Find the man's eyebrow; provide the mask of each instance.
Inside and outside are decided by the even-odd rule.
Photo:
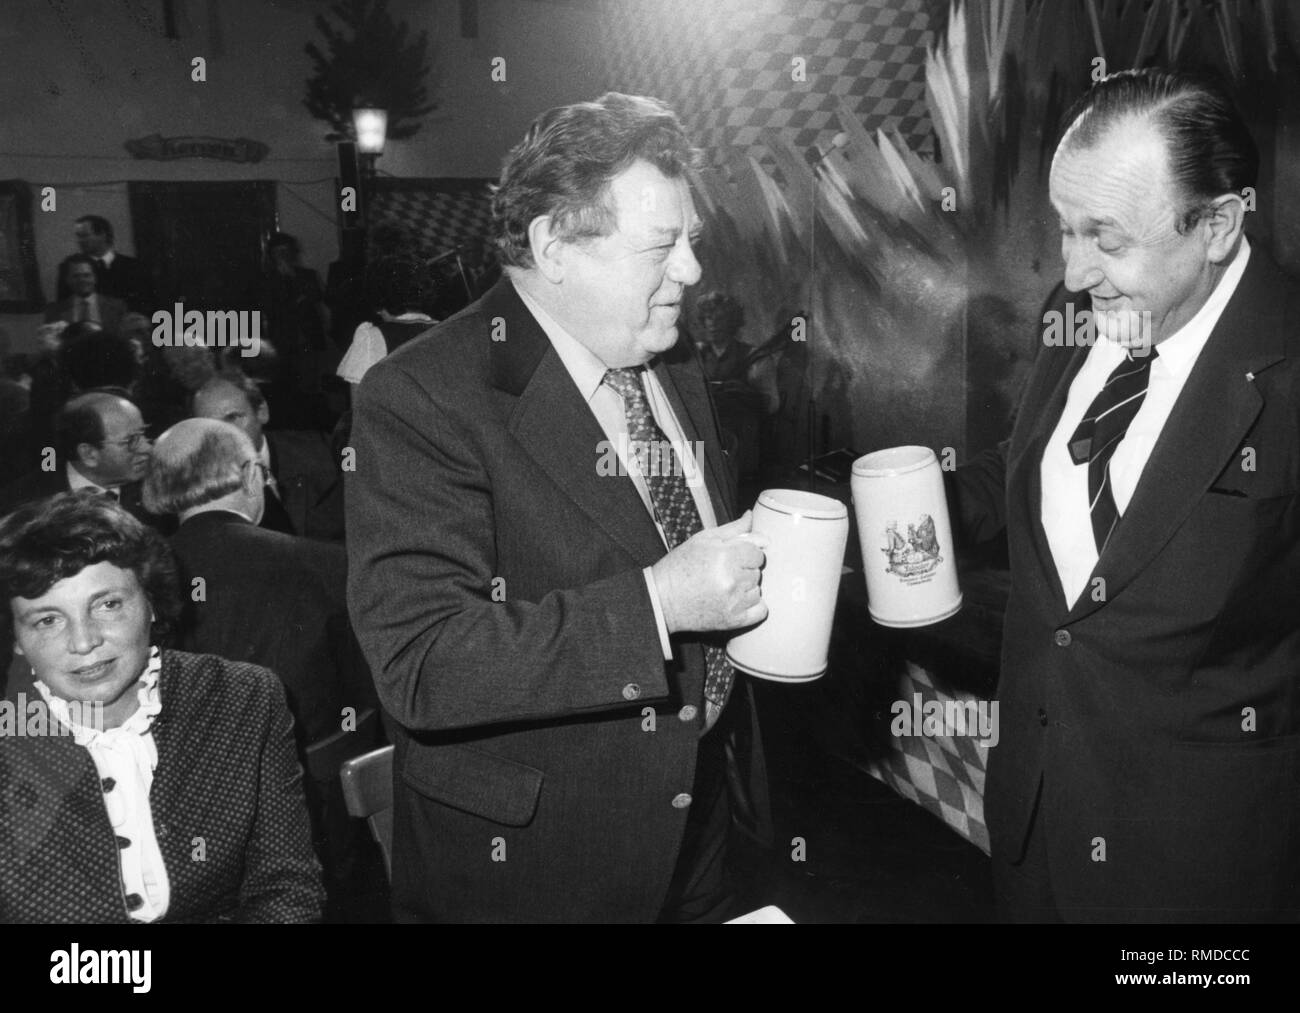
[[[1083,223],[1085,232],[1090,233],[1105,229],[1121,229],[1120,223],[1115,219],[1108,217],[1099,217],[1088,216]],[[1061,225],[1070,225],[1065,215],[1061,213],[1059,209],[1055,209]]]
[[[678,226],[656,226],[649,230],[650,237],[657,240],[675,241],[682,231]],[[687,229],[688,238],[693,239],[699,238],[703,230],[703,222],[696,218]]]

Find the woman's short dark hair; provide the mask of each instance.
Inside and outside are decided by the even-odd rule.
[[[63,333],[63,342],[57,354],[58,366],[79,392],[106,387],[132,388],[139,376],[139,368],[130,340],[114,332],[98,329],[84,331],[82,324],[73,324]]]
[[[76,265],[83,264],[90,266],[93,270],[95,266],[94,258],[82,253],[75,253],[66,257],[60,262],[59,269],[59,277],[66,282],[69,278],[71,268]]]
[[[743,306],[732,295],[720,290],[712,290],[699,297],[695,305],[696,318],[702,321],[707,315],[713,315],[719,318],[719,327],[729,336],[734,336],[744,326],[745,318]]]
[[[174,628],[180,613],[176,566],[172,552],[164,540],[109,497],[85,490],[64,493],[20,507],[0,521],[0,618],[12,628],[11,600],[18,597],[33,599],[45,594],[60,580],[75,576],[87,567],[104,561],[134,573],[155,613],[154,637],[163,636]]]
[[[692,148],[681,124],[671,109],[656,99],[610,92],[594,101],[554,108],[536,118],[522,141],[507,155],[499,183],[493,188],[492,211],[499,259],[504,266],[531,267],[533,263],[528,236],[529,224],[538,217],[551,215],[557,236],[568,241],[609,235],[616,226],[615,209],[610,206],[608,191],[611,180],[640,159],[649,162],[670,178],[677,178],[696,163],[699,153]]]
[[[1151,68],[1119,72],[1105,77],[1076,101],[1063,117],[1063,143],[1084,149],[1096,145],[1117,122],[1136,115],[1146,115],[1166,143],[1173,182],[1180,191],[1177,202],[1181,207],[1177,229],[1185,233],[1195,225],[1212,201],[1227,193],[1241,195],[1246,187],[1256,186],[1259,163],[1258,150],[1243,119],[1223,84],[1208,72]]]
[[[438,301],[439,285],[433,272],[418,255],[410,253],[396,253],[378,256],[367,265],[364,283],[366,301],[372,310],[383,309],[393,314],[416,311],[430,314]]]
[[[84,215],[77,219],[75,224],[87,224],[93,234],[102,235],[110,246],[114,244],[114,230],[110,222],[104,217],[96,215]]]

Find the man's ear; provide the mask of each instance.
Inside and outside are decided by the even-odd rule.
[[[1207,256],[1210,261],[1219,264],[1224,264],[1236,248],[1243,231],[1246,212],[1243,200],[1235,194],[1225,194],[1214,201],[1202,219],[1207,230]]]
[[[241,490],[245,495],[255,496],[258,487],[262,485],[262,471],[259,467],[246,464],[241,469]]]
[[[528,230],[530,248],[536,267],[546,280],[552,283],[558,283],[563,280],[565,268],[565,256],[567,244],[554,231],[554,222],[551,216],[539,216],[530,223]]]
[[[100,448],[93,444],[89,443],[82,443],[77,445],[76,452],[76,460],[74,462],[92,470],[97,468],[100,456]]]
[[[258,407],[256,411],[257,418],[260,424],[264,426],[269,423],[269,406],[264,399]]]

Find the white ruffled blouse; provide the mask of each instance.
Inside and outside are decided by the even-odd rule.
[[[98,729],[72,721],[67,702],[56,696],[39,680],[34,683],[55,718],[69,730],[77,744],[87,749],[99,774],[106,809],[119,849],[119,864],[123,896],[131,919],[151,923],[166,914],[170,899],[170,884],[156,836],[149,800],[158,754],[151,727],[162,706],[158,684],[162,655],[156,646],[151,649],[150,659],[136,686],[139,708],[117,728]]]

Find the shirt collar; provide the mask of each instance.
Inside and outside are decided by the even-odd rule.
[[[543,329],[560,359],[577,386],[584,400],[589,402],[601,386],[608,367],[589,349],[570,334],[532,297],[519,285],[515,283],[515,288],[521,299]]]
[[[57,696],[39,679],[32,684],[45,701],[52,715],[71,732],[77,745],[86,747],[99,744],[119,738],[148,733],[161,707],[159,679],[162,664],[160,650],[156,645],[150,647],[150,654],[144,670],[134,685],[138,703],[137,709],[119,726],[108,730],[96,723],[102,720],[102,710],[82,705],[75,713],[69,706],[69,701]],[[90,723],[84,721],[89,716]]]
[[[111,267],[112,264],[116,256],[115,251],[111,248],[110,248],[97,258],[102,262],[105,267]]]
[[[105,493],[109,491],[106,487],[99,485],[82,474],[72,463],[68,462],[65,466],[65,471],[70,491],[74,492],[81,489],[89,489],[97,493]]]
[[[1249,242],[1243,237],[1239,248],[1216,286],[1196,314],[1172,335],[1158,344],[1159,361],[1167,373],[1184,378],[1189,374],[1227,304],[1236,290],[1248,263],[1251,251]]]

